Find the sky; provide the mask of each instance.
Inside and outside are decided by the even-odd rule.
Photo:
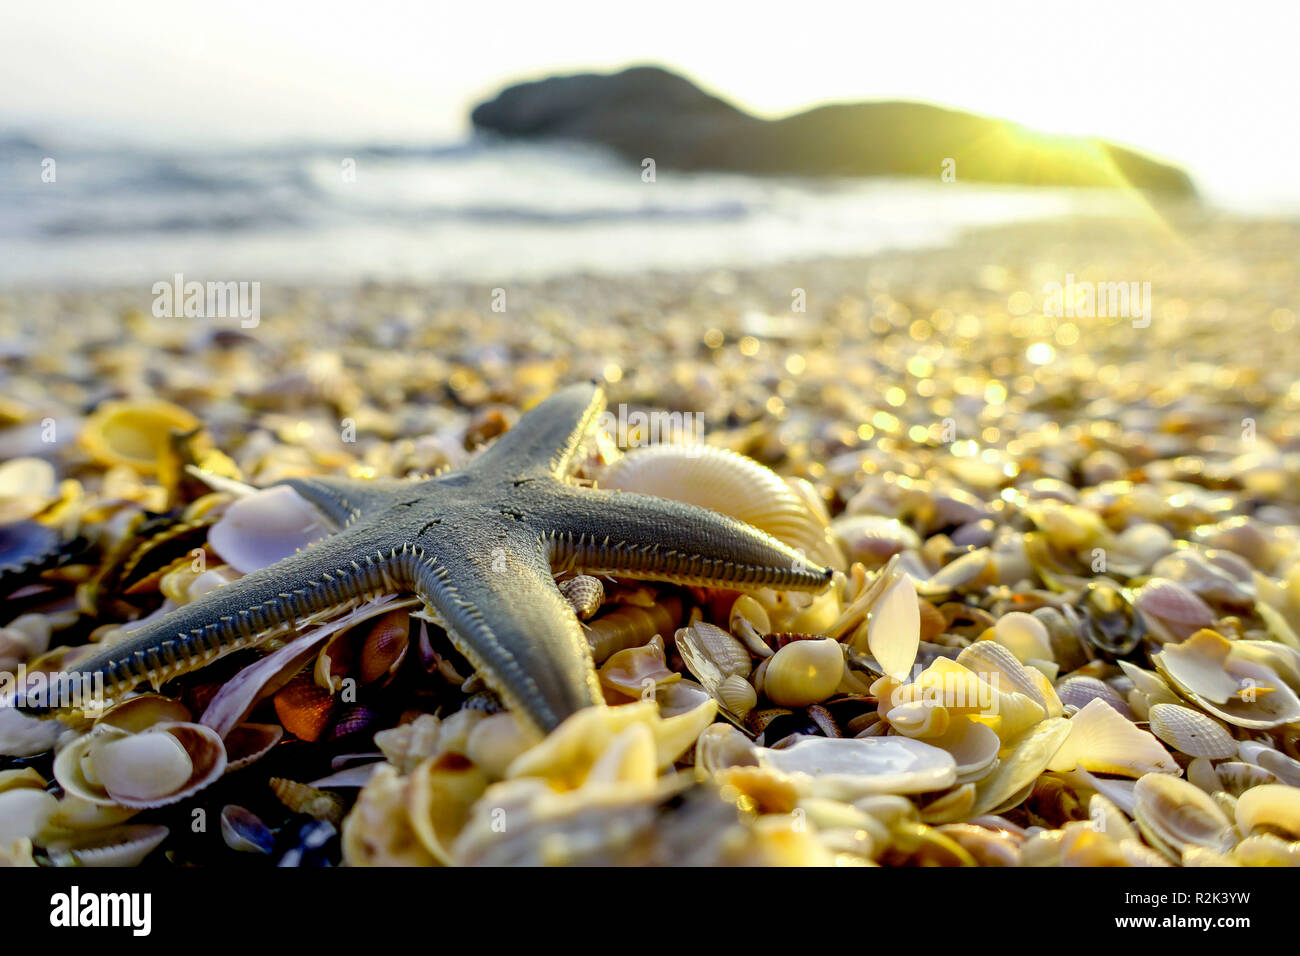
[[[26,127],[73,136],[90,129],[127,139],[186,143],[275,142],[304,138],[337,143],[368,141],[443,142],[465,135],[469,108],[510,81],[560,72],[615,69],[637,63],[660,63],[762,115],[775,116],[827,102],[872,99],[919,99],[1002,117],[1048,131],[1102,136],[1183,165],[1209,192],[1242,201],[1300,194],[1294,167],[1300,152],[1295,41],[1300,32],[1300,3],[1285,0],[1231,3],[1092,0],[1086,3],[862,0],[735,4],[691,0],[615,3],[609,0],[362,2],[243,0],[193,4],[184,0],[61,0],[56,5],[0,0],[0,128]]]

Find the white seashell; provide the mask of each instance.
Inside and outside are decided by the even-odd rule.
[[[908,549],[919,550],[922,542],[918,534],[911,528],[894,518],[872,515],[844,514],[831,523],[831,531],[843,547],[850,562],[861,562],[868,567],[875,567],[885,562],[894,555]]]
[[[1268,745],[1252,741],[1243,741],[1237,746],[1242,759],[1272,773],[1284,783],[1294,787],[1300,787],[1300,762]]]
[[[981,578],[991,568],[992,552],[985,547],[964,554],[947,564],[937,572],[915,586],[917,593],[927,597],[938,597],[957,591]]]
[[[768,661],[763,678],[763,691],[772,702],[782,706],[796,708],[820,702],[833,694],[843,678],[845,668],[843,650],[837,640],[827,639],[794,641],[784,646]]]
[[[264,489],[234,502],[209,531],[208,542],[226,563],[245,574],[263,568],[295,553],[327,535],[331,529],[330,524],[318,510],[288,486],[280,485]]]
[[[212,783],[224,773],[227,765],[226,751],[220,737],[215,731],[201,725],[182,722],[162,722],[154,725],[144,732],[132,734],[110,725],[101,725],[71,743],[55,757],[54,775],[68,793],[94,804],[142,808],[151,808],[178,802]]]
[[[1209,717],[1199,712],[1177,704],[1159,703],[1150,707],[1148,718],[1151,733],[1180,752],[1194,757],[1225,758],[1235,755],[1237,751],[1236,742],[1224,727]]]
[[[1022,695],[1041,707],[1049,718],[1063,714],[1063,705],[1051,683],[1041,671],[1026,667],[1007,649],[994,641],[980,640],[963,649],[956,659],[958,663],[974,672],[993,686],[1004,692]]]
[[[1070,734],[1047,766],[1049,770],[1068,771],[1078,766],[1092,772],[1137,777],[1150,773],[1180,773],[1182,769],[1152,734],[1137,727],[1100,699],[1094,699],[1070,719]]]
[[[694,765],[698,773],[710,775],[732,766],[757,766],[757,759],[755,755],[758,748],[741,732],[729,724],[715,723],[706,728],[696,741]]]
[[[720,682],[717,688],[718,702],[730,712],[743,719],[753,708],[757,702],[757,693],[748,680],[738,675],[729,675]]]
[[[1164,642],[1179,642],[1201,629],[1213,626],[1216,618],[1210,607],[1196,594],[1176,581],[1153,577],[1140,587],[1133,598],[1133,603],[1143,615],[1149,629]]]
[[[1219,790],[1238,797],[1254,787],[1280,783],[1279,778],[1270,771],[1257,765],[1241,761],[1224,761],[1215,767],[1220,786],[1214,792]]]
[[[1231,823],[1212,798],[1188,781],[1167,774],[1152,773],[1139,778],[1134,790],[1134,817],[1143,836],[1156,848],[1167,854],[1176,862],[1180,861],[1183,850],[1189,846],[1197,846],[1225,853],[1232,847]]]
[[[980,816],[1017,805],[1031,790],[1034,782],[1044,769],[1070,733],[1070,721],[1060,717],[1053,717],[1042,721],[1023,734],[993,772],[984,777],[977,785],[977,798],[970,816]]]
[[[1233,644],[1215,632],[1202,630],[1181,644],[1166,644],[1161,652],[1153,655],[1153,660],[1161,674],[1177,689],[1209,713],[1233,725],[1253,729],[1268,729],[1300,720],[1300,699],[1274,670],[1233,652]]]
[[[1135,781],[1096,776],[1081,768],[1061,774],[1061,776],[1076,791],[1091,791],[1101,794],[1113,803],[1129,816],[1133,815]]]
[[[886,718],[893,729],[901,735],[913,738],[931,738],[940,736],[948,730],[951,721],[948,710],[944,706],[925,701],[912,701],[890,709],[886,714]]]
[[[41,789],[22,787],[0,792],[0,850],[7,849],[18,840],[36,837],[44,828],[57,809],[58,799]]]
[[[1001,745],[1001,741],[997,734],[985,724],[968,718],[952,720],[946,732],[936,737],[929,738],[927,742],[948,752],[954,759],[956,766],[957,782],[962,783],[979,779],[995,766]]]
[[[699,684],[694,681],[682,680],[655,686],[655,697],[661,716],[665,719],[692,711],[701,704],[711,699],[709,693]]]
[[[45,752],[53,748],[61,732],[66,728],[56,719],[43,720],[28,715],[0,700],[0,756],[26,757]]]
[[[825,526],[780,476],[757,462],[729,450],[705,445],[662,444],[636,448],[603,470],[598,484],[603,488],[647,494],[692,504],[741,520],[769,534],[821,564],[842,569],[842,558],[829,543]]]
[[[137,802],[150,802],[177,790],[188,780],[194,769],[193,763],[183,745],[174,736],[164,733],[145,733],[129,736],[104,744],[93,756],[95,770],[98,781],[111,795]]]
[[[867,643],[869,650],[886,674],[901,680],[910,672],[919,648],[920,632],[920,616],[918,599],[914,583],[908,574],[900,574],[879,599],[871,611],[867,626]]]
[[[994,629],[994,640],[1012,652],[1020,662],[1025,663],[1032,659],[1054,661],[1054,654],[1046,626],[1037,618],[1025,612],[1014,611],[1003,615],[996,623]]]
[[[795,778],[797,786],[813,795],[852,802],[867,795],[920,793],[945,789],[956,781],[955,761],[947,752],[922,742],[903,737],[878,737],[840,739],[815,737],[800,739],[791,746],[780,750],[759,748],[756,753],[759,764]]]

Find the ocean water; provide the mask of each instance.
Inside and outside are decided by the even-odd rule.
[[[492,282],[578,273],[734,266],[946,244],[963,228],[1076,213],[1110,214],[1131,210],[1133,199],[1094,191],[977,187],[912,180],[813,181],[657,170],[654,182],[644,182],[641,168],[598,150],[566,145],[525,145],[475,140],[444,146],[324,146],[211,149],[197,143],[171,149],[59,143],[0,133],[0,287],[99,287],[169,280],[178,272],[188,280],[339,284],[371,280]]]

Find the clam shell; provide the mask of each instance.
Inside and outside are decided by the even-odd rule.
[[[224,806],[221,815],[221,831],[226,845],[236,851],[249,853],[270,854],[274,846],[274,837],[270,830],[255,814],[240,806],[231,804]]]
[[[1294,787],[1300,787],[1300,762],[1268,745],[1249,741],[1242,741],[1238,746],[1241,758],[1272,773],[1284,783]]]
[[[1266,832],[1277,832],[1290,841],[1300,840],[1300,789],[1273,783],[1254,787],[1241,794],[1236,803],[1236,821],[1241,833],[1248,835],[1258,828]]]
[[[1300,700],[1287,684],[1270,668],[1233,653],[1232,643],[1213,631],[1201,630],[1181,644],[1167,644],[1161,652],[1152,656],[1158,671],[1179,691],[1212,715],[1233,725],[1253,729],[1269,729],[1300,720]]]
[[[1094,699],[1070,719],[1069,735],[1048,764],[1048,770],[1069,771],[1077,766],[1092,772],[1137,777],[1152,773],[1181,773],[1180,766],[1151,733],[1140,729],[1101,699]]]
[[[661,444],[634,449],[604,470],[599,481],[601,487],[657,496],[693,504],[741,520],[769,534],[824,566],[843,568],[843,557],[828,543],[826,528],[801,498],[777,474],[757,462],[729,450],[703,445]]]
[[[911,528],[894,518],[873,515],[845,514],[831,522],[831,531],[844,549],[850,563],[860,562],[870,568],[878,567],[894,555],[906,550],[919,550],[922,544],[919,535]]]
[[[313,505],[287,485],[277,485],[257,492],[234,502],[209,530],[208,543],[226,563],[245,574],[265,567],[291,555],[326,536],[332,530],[329,522]]]
[[[282,739],[284,731],[279,725],[269,724],[244,723],[232,730],[225,739],[227,755],[227,773],[238,770],[250,765],[265,756]]]
[[[1241,761],[1228,761],[1219,764],[1215,767],[1222,792],[1238,797],[1253,788],[1266,785],[1280,784],[1279,778],[1270,771],[1254,764]]]
[[[872,609],[867,624],[867,646],[886,674],[901,679],[909,673],[916,659],[920,637],[920,613],[916,589],[909,574],[900,574],[886,590]]]
[[[922,742],[903,737],[832,738],[806,737],[781,750],[761,748],[755,753],[760,765],[794,777],[801,792],[850,802],[870,794],[903,794],[935,791],[950,787],[956,780],[955,760],[947,752]]]
[[[225,747],[219,735],[203,725],[181,722],[161,722],[142,732],[132,734],[110,725],[101,726],[74,741],[59,753],[55,760],[54,775],[67,792],[95,804],[147,809],[179,802],[214,782],[224,773],[228,762]]]
[[[56,841],[48,847],[51,860],[66,865],[93,867],[133,867],[138,865],[170,834],[167,826],[134,824],[93,831],[73,839]]]
[[[1139,778],[1134,790],[1134,817],[1144,837],[1155,847],[1178,862],[1187,846],[1196,846],[1225,853],[1234,845],[1230,821],[1208,795],[1186,780],[1166,774],[1152,773]]]
[[[784,646],[769,659],[763,677],[763,691],[772,702],[782,706],[795,708],[802,707],[825,700],[833,694],[843,678],[845,667],[842,646],[835,640],[828,638],[819,640],[795,641]]]
[[[977,785],[977,799],[970,816],[999,812],[1003,808],[1017,805],[1030,790],[1034,782],[1070,733],[1070,721],[1057,717],[1043,720],[1019,738],[994,771],[983,778]]]
[[[1053,661],[1054,657],[1053,647],[1046,626],[1031,614],[1019,611],[1014,611],[1003,615],[997,622],[994,629],[994,640],[1009,650],[1022,663],[1034,659]]]
[[[1180,752],[1194,757],[1223,758],[1234,756],[1237,751],[1236,741],[1222,725],[1200,712],[1177,704],[1160,703],[1150,706],[1148,718],[1150,730],[1157,737]]]
[[[79,444],[99,463],[106,466],[126,465],[143,475],[165,474],[169,466],[175,468],[177,464],[169,443],[172,431],[189,432],[201,424],[197,418],[185,409],[164,401],[131,399],[133,400],[102,402],[85,421],[79,436]]]
[[[995,766],[1001,745],[1001,741],[997,734],[985,724],[967,718],[952,720],[946,731],[939,736],[928,738],[926,742],[946,751],[953,757],[956,766],[957,782],[963,783],[980,779]]]

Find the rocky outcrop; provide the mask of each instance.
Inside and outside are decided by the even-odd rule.
[[[920,103],[876,102],[827,105],[776,120],[759,119],[702,90],[683,77],[655,67],[635,67],[618,73],[561,76],[510,86],[472,111],[474,128],[508,137],[571,139],[601,144],[636,162],[651,156],[660,167],[694,170],[724,170],[760,174],[820,176],[920,176],[939,179],[949,159],[958,181],[1069,186],[1133,186],[1147,191],[1193,195],[1193,183],[1184,171],[1099,139],[1041,134],[1006,121]]]

